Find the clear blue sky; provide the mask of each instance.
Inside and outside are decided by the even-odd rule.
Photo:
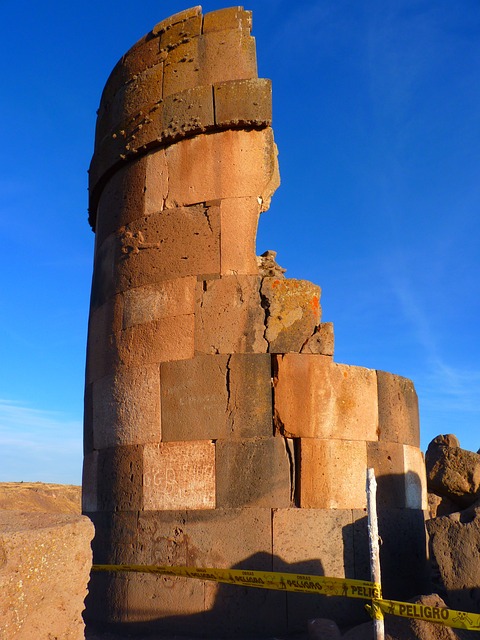
[[[244,6],[253,11],[260,77],[273,79],[275,136],[280,152],[281,186],[259,224],[258,251],[277,249],[279,263],[288,269],[287,276],[308,279],[322,286],[323,320],[335,322],[336,361],[390,371],[413,379],[420,399],[423,449],[437,433],[456,433],[464,447],[476,451],[480,445],[480,9],[479,0],[327,0],[317,1],[253,0]],[[87,171],[92,151],[96,111],[105,81],[118,58],[159,21],[189,6],[183,2],[163,0],[85,2],[4,0],[2,10],[0,46],[2,63],[0,209],[2,248],[0,375],[0,481],[81,482],[84,359],[94,237],[87,224]],[[205,1],[204,12],[229,5]]]

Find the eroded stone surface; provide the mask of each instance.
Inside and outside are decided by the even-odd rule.
[[[94,533],[93,525],[86,517],[70,514],[24,513],[16,511],[1,511],[0,516],[0,543],[2,558],[0,569],[0,636],[13,640],[47,640],[53,637],[64,638],[68,640],[84,640],[84,625],[82,614],[92,560],[90,544]]]

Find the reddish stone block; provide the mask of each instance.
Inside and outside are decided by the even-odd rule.
[[[97,210],[97,217],[95,233],[97,246],[100,247],[106,238],[119,228],[144,215],[145,190],[146,182],[145,177],[148,159],[144,157],[134,161],[116,171],[103,188]]]
[[[234,80],[214,85],[215,117],[215,122],[218,127],[241,126],[262,126],[267,127],[271,125],[272,117],[272,101],[271,80],[254,78],[246,80]]]
[[[299,506],[303,508],[326,509],[346,509],[363,508],[366,504],[365,484],[366,480],[367,458],[366,442],[362,441],[333,440],[324,440],[308,438],[301,438],[299,452]]]
[[[219,508],[251,507],[272,507],[277,508],[291,506],[291,475],[292,471],[284,439],[279,437],[269,439],[230,441],[218,440],[216,444],[216,473],[217,485],[216,490],[217,504]]]
[[[135,287],[153,284],[163,280],[201,274],[214,274],[220,272],[220,215],[218,207],[199,204],[198,205],[162,211],[122,228],[119,232],[117,242],[119,246],[116,268],[116,291],[122,291]]]
[[[276,371],[274,379],[274,401],[275,421],[278,429],[287,436],[307,438],[333,438],[346,440],[371,441],[377,440],[378,415],[376,377],[375,371],[358,367],[333,363],[330,357],[313,354],[289,354],[273,358]]]
[[[195,15],[185,16],[176,22],[165,26],[163,21],[158,31],[156,26],[153,32],[160,35],[162,50],[169,52],[176,49],[182,43],[195,38],[201,34],[203,17],[200,12]]]
[[[200,60],[202,55],[201,46],[202,41],[201,37],[187,38],[181,43],[169,52],[164,64],[164,80],[163,93],[165,97],[199,86],[206,86],[210,83],[201,82],[200,69],[202,64]]]
[[[93,383],[93,413],[94,447],[98,450],[119,445],[129,445],[150,442],[161,442],[160,392],[159,364],[136,367],[117,367],[114,373]]]
[[[277,175],[275,146],[271,129],[258,130],[230,130],[208,135],[200,135],[193,138],[180,141],[166,150],[169,178],[169,191],[167,201],[168,208],[227,198],[236,198],[249,196],[260,198],[262,202],[268,201],[279,182],[272,187]],[[203,162],[198,162],[198,158],[202,158]]]
[[[169,30],[178,25],[182,25],[199,16],[201,17],[201,6],[195,6],[172,15],[158,23],[155,26],[152,30],[152,35],[159,35]]]
[[[158,363],[173,360],[179,360],[192,358],[194,354],[194,323],[195,319],[193,315],[179,316],[164,318],[145,324],[132,326],[116,334],[113,338],[113,343],[110,348],[111,354],[109,358],[124,366],[139,366]]]
[[[419,436],[419,419],[417,395],[412,381],[403,377],[382,371],[377,371],[379,418],[379,440],[403,443],[416,447],[420,447]]]
[[[214,84],[231,80],[253,79],[258,77],[255,44],[255,39],[248,34],[238,29],[230,29],[232,30],[212,31],[206,33],[199,38],[202,55],[200,59],[199,84]]]
[[[321,292],[320,287],[307,281],[293,279],[264,277],[262,281],[261,292],[263,306],[267,309],[265,337],[269,344],[269,353],[286,353],[291,352],[298,353],[306,341],[315,331],[321,317],[320,296]]]
[[[125,127],[128,122],[141,111],[147,111],[154,104],[162,100],[163,94],[163,61],[130,77],[128,81],[119,88],[112,99],[108,109],[102,110],[98,117],[96,134],[100,140],[108,135]]]
[[[300,353],[321,354],[319,355],[333,356],[334,352],[334,334],[333,323],[329,322],[324,323],[320,323],[313,335],[309,337],[302,347]]]
[[[417,447],[405,444],[403,447],[404,469],[405,494],[406,500],[405,506],[410,509],[417,509],[426,511],[428,508],[427,483],[425,461],[422,451]]]
[[[163,363],[161,367],[162,384],[161,391],[162,415],[162,441],[209,440],[226,437],[228,398],[227,392],[228,376],[227,364],[229,357],[217,355],[197,356],[194,359]]]
[[[261,207],[256,197],[226,198],[219,201],[221,230],[220,235],[221,275],[258,275],[258,267],[256,255],[256,239],[258,223]]]
[[[207,509],[215,509],[215,444],[208,441],[192,441],[190,442],[171,442],[145,446],[143,461],[144,469],[143,478],[144,510]]]
[[[257,353],[266,352],[267,344],[264,338],[264,311],[261,305],[259,289],[260,285],[260,278],[253,276],[225,276],[219,279],[204,280],[197,283],[197,297],[195,319],[195,350],[197,354],[233,353],[252,352]]]
[[[168,192],[168,171],[164,149],[158,149],[144,157],[145,167],[144,192],[144,207],[143,212],[146,217],[161,211],[165,208],[165,202]]]
[[[252,11],[244,11],[243,7],[236,6],[213,11],[205,14],[203,18],[203,33],[207,33],[213,31],[233,30],[237,29],[244,32],[249,33],[252,26]]]
[[[213,106],[213,94],[211,86],[206,85],[192,88],[166,97],[163,103],[162,116],[162,138],[172,141],[186,136],[193,132],[198,134],[214,127],[215,120]]]
[[[143,491],[142,484],[144,463],[143,458],[143,448],[140,444],[132,446],[122,446],[101,450],[98,454],[97,496],[98,494],[97,510],[102,511],[135,511],[143,509]]]
[[[377,485],[377,502],[378,508],[389,507],[393,507],[400,508],[405,506],[406,499],[405,492],[404,457],[403,445],[397,443],[385,442],[367,442],[367,462],[368,468],[374,468]]]
[[[195,310],[195,302],[196,280],[194,276],[160,281],[155,285],[135,288],[125,291],[123,295],[124,300],[123,311],[123,328],[144,324],[165,318],[193,314]]]

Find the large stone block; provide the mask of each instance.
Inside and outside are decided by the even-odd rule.
[[[13,511],[2,511],[0,515],[0,547],[2,551],[2,561],[0,569],[0,637],[10,640],[47,640],[54,637],[71,640],[82,640],[84,636],[84,625],[82,614],[92,560],[90,544],[94,533],[93,525],[86,517],[70,514],[24,513]]]
[[[270,126],[272,118],[272,97],[270,80],[256,78],[247,80],[235,80],[214,85],[215,113],[215,121],[217,126],[223,127],[232,126],[236,127],[259,126]]]
[[[227,418],[227,433],[229,438],[252,438],[269,437],[273,436],[272,403],[271,358],[268,354],[255,354],[234,354],[229,357],[228,364],[228,395]]]
[[[230,198],[219,201],[221,226],[220,241],[221,275],[258,275],[258,269],[255,246],[259,215],[261,210],[261,205],[256,197],[242,197],[238,198]]]
[[[224,355],[197,356],[190,360],[165,363],[161,367],[162,441],[168,441],[262,437],[269,437],[273,435],[271,404],[271,382],[270,357],[266,354],[235,354],[230,356]]]
[[[145,166],[144,189],[144,205],[143,212],[146,217],[164,210],[168,191],[168,170],[165,153],[165,149],[156,149],[151,153],[147,154],[144,158]],[[126,220],[124,224],[128,224],[132,220]],[[118,225],[118,228],[123,225]]]
[[[289,354],[275,357],[276,373],[274,380],[274,408],[277,427],[286,435],[293,437],[312,438],[329,438],[364,441],[377,441],[378,413],[376,376],[375,371],[354,366],[333,363],[330,357],[313,354]]]
[[[284,438],[278,437],[273,437],[268,439],[231,441],[218,440],[216,444],[216,475],[217,485],[216,489],[217,503],[218,508],[253,507],[273,507],[284,508],[290,506],[292,498],[292,470]]]
[[[193,206],[165,210],[134,222],[118,231],[116,262],[115,266],[116,274],[115,286],[117,291],[123,291],[130,288],[152,284],[162,280],[202,274],[220,274],[220,214],[218,206],[210,206],[204,203]]]
[[[220,31],[238,29],[249,34],[252,24],[252,11],[244,11],[243,7],[236,6],[213,11],[205,14],[203,20],[203,33],[207,33],[213,31]]]
[[[93,417],[94,447],[98,450],[119,445],[141,444],[148,442],[160,442],[161,438],[160,385],[159,364],[135,367],[117,367],[114,373],[93,383]]]
[[[203,35],[201,46],[203,47],[200,70],[200,84],[213,84],[231,80],[237,80],[257,78],[257,66],[255,44],[255,39],[249,35],[249,30],[245,31],[242,28],[218,31],[211,31]]]
[[[163,61],[159,62],[153,66],[142,71],[134,76],[126,83],[121,86],[113,97],[108,109],[101,113],[97,121],[96,135],[100,140],[114,130],[118,129],[141,110],[162,100],[163,94]]]
[[[143,509],[143,494],[142,481],[144,473],[143,448],[141,445],[119,446],[98,451],[97,472],[97,511],[137,511]]]
[[[161,138],[172,141],[187,136],[193,132],[197,135],[202,132],[213,128],[215,123],[213,96],[212,87],[208,85],[202,85],[166,97],[162,105],[162,119]]]
[[[149,161],[147,156],[133,161],[121,168],[112,175],[105,185],[98,203],[96,218],[96,226],[95,230],[97,247],[101,245],[108,236],[121,227],[144,215],[146,191],[146,173]]]
[[[431,589],[429,578],[426,551],[426,539],[424,513],[422,510],[383,507],[378,510],[378,520],[379,534],[382,541],[380,548],[380,557],[382,577],[382,593],[385,598],[399,600],[405,600],[419,593],[428,593]],[[365,510],[356,510],[353,512],[354,526],[355,562],[357,578],[370,580],[367,514]]]
[[[152,565],[187,566],[187,549],[189,542],[189,537],[187,529],[187,511],[183,510],[151,510],[138,513],[137,536],[135,547],[137,564]]]
[[[290,352],[299,353],[305,343],[314,333],[321,319],[320,296],[320,287],[307,281],[292,279],[267,277],[262,279],[261,293],[263,304],[267,310],[265,337],[269,344],[269,353],[286,353]]]
[[[86,381],[87,385],[103,377],[111,372],[115,362],[114,334],[122,330],[123,302],[123,296],[115,296],[95,310],[91,310],[90,314],[88,334],[87,351]]]
[[[365,484],[366,480],[367,458],[366,442],[362,441],[334,440],[324,440],[308,438],[302,438],[300,442],[299,455],[299,506],[303,508],[326,509],[348,509],[363,508],[366,504]]]
[[[307,340],[303,345],[300,351],[301,353],[318,354],[329,356],[333,356],[334,352],[334,330],[333,323],[330,322],[320,323],[320,324],[315,331]]]
[[[200,60],[202,56],[201,46],[204,40],[198,36],[193,38],[187,38],[169,51],[164,63],[164,85],[163,89],[165,98],[195,87],[208,84],[201,81],[201,64]]]
[[[273,513],[273,570],[291,573],[355,578],[354,536],[352,511],[348,509],[292,509],[277,509]],[[356,602],[345,598],[293,593],[288,592],[287,596],[288,610],[288,627],[290,632],[304,631],[307,619],[327,617],[333,618],[343,625],[357,623],[366,617],[363,611],[364,602]]]
[[[261,305],[260,294],[260,278],[255,276],[225,276],[219,279],[204,280],[197,283],[197,298],[195,320],[195,351],[199,354],[231,353],[248,352],[261,353],[267,351],[267,344],[264,338],[264,311]]]
[[[169,189],[166,205],[170,208],[221,199],[251,196],[265,201],[269,199],[276,187],[271,188],[271,182],[277,170],[275,147],[271,129],[227,131],[182,140],[166,149],[169,179]],[[202,162],[198,162],[198,158],[202,158]]]
[[[227,355],[209,355],[207,356],[197,356],[193,359],[166,363],[162,364],[161,372],[162,378],[161,398],[162,402],[162,441],[208,440],[217,439],[227,435],[228,383]]]
[[[379,440],[402,443],[418,447],[420,446],[418,403],[417,395],[412,381],[406,378],[383,371],[377,371],[379,426]]]
[[[98,451],[93,451],[93,450],[84,454],[82,473],[82,512],[93,512],[97,511],[98,507]]]
[[[146,445],[143,458],[143,480],[144,510],[208,509],[215,509],[215,443],[207,441],[192,441],[190,442],[170,442],[157,445]]]
[[[396,507],[398,508],[406,506],[406,481],[404,459],[404,449],[402,444],[391,442],[367,442],[367,466],[374,469],[377,485],[377,504],[378,508],[389,507]],[[416,507],[421,509],[421,504]]]
[[[113,336],[111,350],[112,354],[107,359],[128,366],[140,366],[144,364],[153,364],[173,360],[187,359],[194,356],[194,314],[172,317],[164,318],[144,324],[129,327]]]
[[[196,278],[192,276],[161,281],[154,285],[135,288],[126,290],[123,295],[123,328],[156,321],[162,318],[194,314],[195,307]]]
[[[101,511],[89,512],[84,512],[93,522],[95,529],[95,535],[92,545],[94,564],[140,564],[137,560],[139,544],[137,532],[139,517],[139,511],[121,511],[111,512]]]

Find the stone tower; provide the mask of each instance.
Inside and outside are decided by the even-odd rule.
[[[271,88],[269,80],[258,79],[250,13],[239,6],[202,15],[199,6],[164,20],[129,50],[116,65],[104,89],[98,114],[94,153],[90,169],[90,222],[96,236],[86,372],[83,510],[95,523],[94,558],[95,563],[160,564],[287,571],[369,579],[365,486],[366,467],[375,467],[378,481],[385,595],[399,599],[420,591],[425,555],[423,512],[425,505],[424,465],[419,446],[417,399],[412,382],[391,374],[333,362],[333,331],[331,323],[321,323],[320,288],[304,280],[286,279],[272,252],[257,260],[254,244],[259,214],[267,209],[279,181],[271,121]],[[302,630],[310,616],[334,617],[347,624],[363,620],[363,602],[263,590],[145,574],[94,574],[85,615],[90,622],[117,627],[128,632],[139,630],[201,635],[272,634]]]

